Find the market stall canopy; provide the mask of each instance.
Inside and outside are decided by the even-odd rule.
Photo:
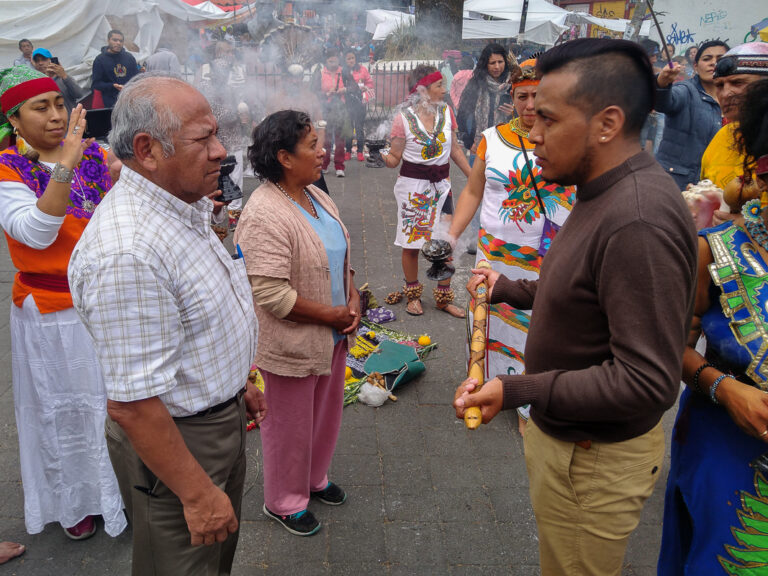
[[[208,12],[216,14],[222,11],[227,12],[240,11],[244,6],[242,3],[232,2],[228,0],[182,0],[187,4]]]
[[[404,26],[409,26],[415,24],[415,16],[404,12],[379,9],[366,10],[366,31],[373,34],[373,40],[384,40],[399,27]]]
[[[163,15],[190,22],[231,19],[231,14],[221,10],[214,12],[188,4],[182,0],[79,0],[75,2],[67,0],[14,0],[2,4],[3,17],[0,21],[0,66],[9,66],[19,56],[18,40],[26,37],[37,47],[45,47],[57,56],[66,69],[83,85],[91,71],[92,62],[106,43],[107,34],[111,27],[106,17],[136,17],[139,31],[135,38],[125,39],[139,47],[139,51],[132,54],[139,60],[143,60],[154,52],[163,31]]]
[[[484,38],[517,38],[520,28],[520,24],[523,7],[523,0],[465,0],[463,10],[463,30],[462,35],[463,39]],[[529,0],[526,18],[525,39],[532,42],[550,46],[554,44],[561,33],[567,29],[565,22],[569,12],[544,0]],[[493,20],[485,19],[492,16]]]
[[[525,30],[525,40],[548,46],[554,45],[558,38],[569,26],[587,24],[598,26],[614,32],[624,32],[630,20],[599,18],[585,13],[568,11],[543,0],[529,0]],[[518,38],[523,4],[523,0],[465,0],[462,37],[466,39],[479,38]],[[640,32],[640,36],[648,36],[650,29],[650,21],[645,21]]]

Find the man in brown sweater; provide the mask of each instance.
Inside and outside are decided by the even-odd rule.
[[[533,311],[525,352],[526,375],[498,376],[476,391],[477,382],[468,379],[458,388],[454,405],[460,418],[468,406],[480,406],[486,423],[500,411],[531,403],[531,418],[524,439],[532,503],[538,526],[542,575],[620,575],[626,543],[657,480],[665,449],[661,415],[674,404],[679,388],[683,352],[692,314],[696,266],[696,233],[690,214],[675,184],[652,157],[641,151],[638,134],[653,104],[654,80],[650,63],[638,45],[618,40],[582,39],[558,46],[541,56],[537,64],[543,77],[536,98],[537,121],[530,135],[544,180],[578,185],[576,205],[545,258],[539,281],[511,281],[493,271],[478,270],[468,286],[471,292],[487,276],[493,302],[502,302]]]

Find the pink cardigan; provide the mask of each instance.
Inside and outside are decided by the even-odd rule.
[[[273,183],[267,181],[253,192],[243,211],[233,238],[243,251],[247,275],[287,279],[300,297],[332,306],[330,270],[324,246],[296,204],[284,196]],[[298,377],[330,374],[333,349],[333,333],[331,327],[315,324],[299,323],[277,317],[254,302],[259,324],[259,339],[256,357],[256,366],[281,376]],[[349,233],[340,219],[337,207],[327,194],[311,185],[309,189],[313,201],[322,206],[341,226],[347,241],[345,284],[348,301],[351,287],[350,248]]]

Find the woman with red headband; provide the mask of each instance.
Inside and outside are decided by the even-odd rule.
[[[480,228],[477,241],[477,261],[488,260],[493,268],[511,279],[538,279],[542,259],[556,231],[564,222],[573,206],[575,189],[544,181],[535,162],[534,144],[529,141],[528,135],[536,119],[534,104],[539,79],[536,73],[535,60],[528,60],[512,72],[512,101],[517,117],[506,123],[491,127],[483,132],[467,186],[460,196],[449,234],[454,239],[460,236],[480,206]],[[522,373],[524,369],[524,351],[531,311],[515,309],[506,304],[491,305],[487,326],[486,377],[491,378],[498,374]],[[528,409],[519,408],[521,434],[527,419]]]
[[[394,168],[403,162],[394,190],[398,212],[398,221],[395,245],[402,247],[402,264],[405,280],[403,291],[408,301],[406,311],[412,315],[423,315],[421,298],[423,286],[418,279],[418,258],[421,247],[432,238],[433,231],[438,222],[445,202],[450,202],[449,158],[453,160],[464,173],[469,177],[469,164],[459,145],[456,135],[456,122],[452,111],[443,100],[446,91],[441,73],[434,66],[418,65],[409,76],[410,97],[394,118],[391,133],[391,149],[383,157],[387,167]],[[433,293],[437,308],[459,318],[464,318],[464,311],[452,304],[454,296],[449,279],[439,281]],[[399,291],[388,295],[388,302],[396,302],[403,296]]]
[[[74,310],[67,280],[67,269],[71,253],[95,209],[112,184],[103,150],[91,140],[82,140],[86,112],[77,105],[68,121],[64,100],[54,80],[26,66],[0,70],[0,107],[15,133],[15,145],[0,153],[0,224],[4,230],[11,258],[18,271],[13,284],[10,322],[14,400],[18,432],[27,532],[40,533],[48,522],[59,522],[71,539],[84,539],[96,533],[95,515],[103,515],[106,533],[116,537],[126,526],[121,497],[106,447],[104,428],[106,413],[106,396],[100,368],[90,336]]]

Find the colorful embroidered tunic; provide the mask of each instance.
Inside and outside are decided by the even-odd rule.
[[[84,153],[82,160],[75,169],[66,215],[54,242],[43,250],[35,249],[13,238],[5,232],[12,261],[20,272],[15,278],[13,289],[13,301],[19,308],[28,294],[32,294],[41,313],[47,313],[69,308],[73,305],[69,292],[28,286],[20,280],[20,273],[44,274],[66,278],[68,264],[73,249],[89,220],[92,212],[112,185],[106,161],[106,152],[94,142]],[[0,182],[24,184],[37,199],[43,194],[50,180],[50,175],[41,163],[31,161],[18,153],[15,146],[0,152]]]
[[[706,396],[686,388],[681,397],[671,443],[672,458],[665,498],[662,544],[658,567],[659,576],[719,574],[746,575],[763,573],[768,565],[768,482],[748,464],[768,449],[764,442],[743,432],[736,424],[723,406],[714,405]],[[765,353],[768,348],[768,325],[765,314],[768,297],[768,266],[743,229],[730,222],[699,232],[708,242],[715,260],[709,267],[713,283],[710,289],[711,308],[702,316],[702,330],[707,340],[706,359],[721,371],[733,373],[741,381],[767,390]]]
[[[478,158],[485,162],[485,185],[481,207],[477,260],[488,260],[493,268],[513,280],[538,278],[542,259],[539,253],[546,222],[532,185],[535,178],[547,218],[559,226],[564,223],[572,208],[575,198],[575,189],[544,181],[535,162],[534,145],[528,141],[526,133],[517,120],[487,129],[478,147]],[[516,309],[506,304],[490,305],[486,353],[486,379],[499,374],[521,374],[524,370],[524,348],[530,320],[530,311]],[[527,165],[520,143],[525,146],[530,161]]]
[[[442,206],[447,199],[451,188],[450,179],[446,177],[436,182],[405,176],[401,174],[398,178],[394,188],[398,209],[398,224],[395,245],[411,249],[420,249],[426,241],[430,240],[435,225],[439,220]],[[449,162],[452,143],[452,131],[456,125],[452,112],[445,103],[438,105],[434,131],[428,132],[412,108],[406,108],[399,113],[393,122],[391,138],[405,138],[405,146],[402,158],[404,162],[434,167],[447,166]]]

